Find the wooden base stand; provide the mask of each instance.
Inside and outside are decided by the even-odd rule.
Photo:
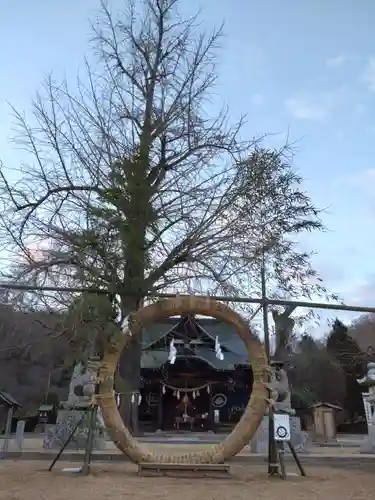
[[[226,478],[230,477],[230,466],[227,464],[179,464],[157,463],[146,462],[138,464],[138,475],[147,477],[154,476],[184,477],[195,478],[199,477],[216,478]]]

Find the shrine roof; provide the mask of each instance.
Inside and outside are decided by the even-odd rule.
[[[7,406],[17,407],[21,407],[21,406],[9,393],[0,390],[0,401],[1,401],[5,402]]]
[[[309,408],[316,408],[325,407],[330,408],[334,410],[343,410],[343,407],[341,406],[326,402],[318,401],[320,402],[315,403],[310,405]]]
[[[221,345],[227,350],[236,355],[247,360],[247,351],[244,343],[238,335],[235,329],[229,325],[219,320],[212,318],[195,318],[193,319],[201,330],[213,339],[217,336]],[[181,321],[181,317],[177,317],[156,323],[150,327],[145,329],[142,336],[143,349],[146,350],[152,349],[153,345],[171,332]]]
[[[216,370],[234,370],[235,366],[241,365],[250,366],[249,362],[246,358],[231,352],[226,352],[224,355],[224,360],[217,359],[214,351],[206,349],[198,349],[190,355],[177,355],[177,360],[182,359],[197,358],[207,362],[210,366]],[[148,350],[143,352],[141,360],[141,368],[150,369],[158,369],[162,365],[168,361],[168,350]]]

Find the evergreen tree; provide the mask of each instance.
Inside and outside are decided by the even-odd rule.
[[[304,332],[299,339],[297,348],[298,352],[311,354],[312,352],[316,352],[321,347],[310,334],[305,333]]]
[[[364,354],[355,340],[349,335],[347,326],[338,319],[336,318],[332,326],[332,328],[328,336],[326,346],[327,346],[327,350],[340,364],[346,373],[351,374],[358,377],[363,375]]]
[[[357,378],[363,375],[365,367],[365,356],[355,340],[349,335],[347,326],[336,318],[327,339],[326,345],[328,353],[338,362],[345,373],[347,394],[344,403],[345,408],[350,414],[352,420],[356,414],[363,415],[364,411],[361,393],[361,389],[357,382]]]
[[[346,376],[340,365],[327,351],[324,344],[320,341],[314,339],[310,334],[303,334],[299,339],[298,345],[296,351],[291,358],[291,362],[292,368],[289,372],[289,379],[292,390],[292,403],[297,408],[305,410],[312,404],[321,401],[339,405],[343,405],[346,395]]]

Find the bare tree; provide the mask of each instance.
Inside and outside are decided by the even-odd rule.
[[[317,211],[306,194],[300,188],[301,178],[292,171],[288,148],[268,152],[258,141],[241,139],[243,118],[234,124],[226,108],[214,113],[213,90],[217,77],[216,54],[222,34],[221,28],[208,34],[198,32],[198,17],[180,19],[177,0],[128,0],[126,11],[117,17],[103,3],[101,19],[93,27],[93,59],[86,62],[86,76],[71,87],[65,82],[59,86],[51,76],[33,103],[33,118],[31,122],[14,109],[18,125],[17,143],[30,155],[30,162],[21,165],[17,181],[11,182],[4,165],[1,171],[3,211],[1,225],[4,247],[19,257],[13,269],[18,279],[26,279],[35,284],[86,285],[108,290],[117,299],[122,318],[139,306],[146,294],[161,291],[200,291],[232,295],[257,291],[260,259],[265,251],[268,255],[270,280],[277,294],[307,295],[325,291],[306,254],[298,250],[293,236],[303,231],[322,228]],[[139,386],[140,341],[135,339],[133,348],[125,357],[130,391]]]

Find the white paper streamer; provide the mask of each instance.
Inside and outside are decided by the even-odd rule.
[[[221,347],[219,341],[218,336],[216,336],[215,341],[215,351],[217,359],[222,360],[220,361],[224,360],[224,355],[223,355]]]
[[[169,364],[174,364],[176,360],[177,350],[174,345],[174,340],[172,339],[170,343],[170,348],[169,352],[168,361],[171,363]]]
[[[123,334],[132,335],[129,327],[129,316],[128,316],[126,317],[125,317],[121,325],[121,329],[123,333]]]

